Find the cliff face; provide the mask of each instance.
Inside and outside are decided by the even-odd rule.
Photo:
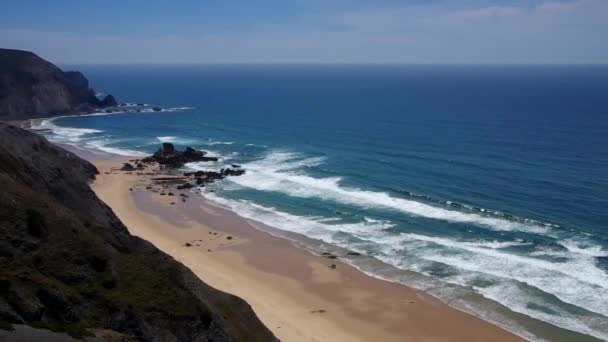
[[[89,88],[88,80],[78,71],[65,72],[31,52],[16,50],[0,49],[0,120],[8,120],[58,115],[92,111],[98,108],[117,105],[112,97],[102,100],[97,99],[93,90]]]
[[[214,289],[202,282],[185,267],[147,242],[129,234],[126,228],[106,205],[98,199],[87,183],[98,173],[94,166],[71,153],[51,144],[43,138],[27,131],[0,123],[0,323],[0,327],[13,323],[66,332],[75,337],[87,336],[92,328],[106,329],[142,341],[274,341],[274,336],[258,319],[248,304],[239,298]]]

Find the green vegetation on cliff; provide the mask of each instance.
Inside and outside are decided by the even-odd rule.
[[[107,206],[97,198],[87,184],[97,172],[93,165],[31,133],[11,126],[0,123],[0,329],[10,329],[12,324],[23,324],[69,334],[77,339],[91,335],[91,328],[111,330],[132,338],[145,341],[271,341],[276,339],[257,318],[247,303],[240,299],[212,288],[202,282],[186,268],[145,241],[130,235],[124,226]]]

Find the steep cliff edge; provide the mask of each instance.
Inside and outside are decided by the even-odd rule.
[[[0,120],[16,120],[35,117],[46,117],[55,115],[91,112],[102,107],[116,106],[116,102],[113,97],[109,96],[102,100],[97,99],[93,90],[89,88],[89,83],[82,73],[74,71],[64,72],[49,62],[39,57],[32,52],[6,49],[0,49]]]
[[[71,153],[49,143],[46,139],[24,130],[0,122],[0,328],[20,324],[56,331],[66,332],[75,337],[89,336],[91,329],[107,329],[141,341],[274,341],[274,336],[258,319],[248,304],[239,298],[214,289],[199,280],[191,271],[147,242],[131,235],[109,207],[97,198],[87,183],[98,173],[94,166]]]

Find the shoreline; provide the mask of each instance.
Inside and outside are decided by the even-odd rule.
[[[433,296],[398,283],[387,281],[371,276],[340,260],[316,255],[294,245],[290,240],[256,228],[243,218],[228,210],[209,204],[204,198],[198,198],[187,192],[170,190],[175,196],[159,195],[163,188],[151,184],[148,176],[116,171],[128,157],[102,158],[92,153],[83,155],[79,149],[78,154],[95,164],[101,173],[91,187],[103,201],[110,206],[132,234],[147,240],[188,267],[201,279],[212,286],[245,299],[266,325],[279,339],[286,341],[317,341],[334,340],[367,341],[375,339],[386,341],[420,340],[481,341],[513,341],[521,338],[489,322],[449,306]]]

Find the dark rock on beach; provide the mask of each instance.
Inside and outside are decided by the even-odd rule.
[[[131,235],[109,207],[103,203],[89,187],[89,183],[99,171],[92,164],[30,132],[0,122],[0,322],[4,327],[19,324],[65,333],[79,339],[92,335],[92,329],[102,329],[123,336],[121,340],[160,341],[276,341],[275,337],[259,320],[248,304],[239,298],[217,290],[202,282],[187,268],[146,241]]]
[[[323,252],[322,254],[321,252],[321,256],[325,258],[332,259],[337,259],[337,256],[327,252]]]
[[[195,187],[192,184],[188,183],[183,183],[183,184],[176,187],[179,190],[184,190],[189,189]]]
[[[198,179],[209,180],[218,180],[223,179],[224,175],[220,172],[210,171],[198,171],[194,172],[187,172],[183,174],[188,177],[192,176]]]
[[[54,65],[31,52],[18,50],[0,49],[0,119],[9,120],[14,120],[38,117],[48,117],[58,115],[75,114],[93,112],[104,107],[115,106],[117,101],[109,94],[104,100],[100,100],[95,96],[95,92],[89,87],[89,83],[82,73],[75,71],[64,72]]]
[[[135,171],[136,169],[129,163],[124,163],[120,170],[123,171]]]

